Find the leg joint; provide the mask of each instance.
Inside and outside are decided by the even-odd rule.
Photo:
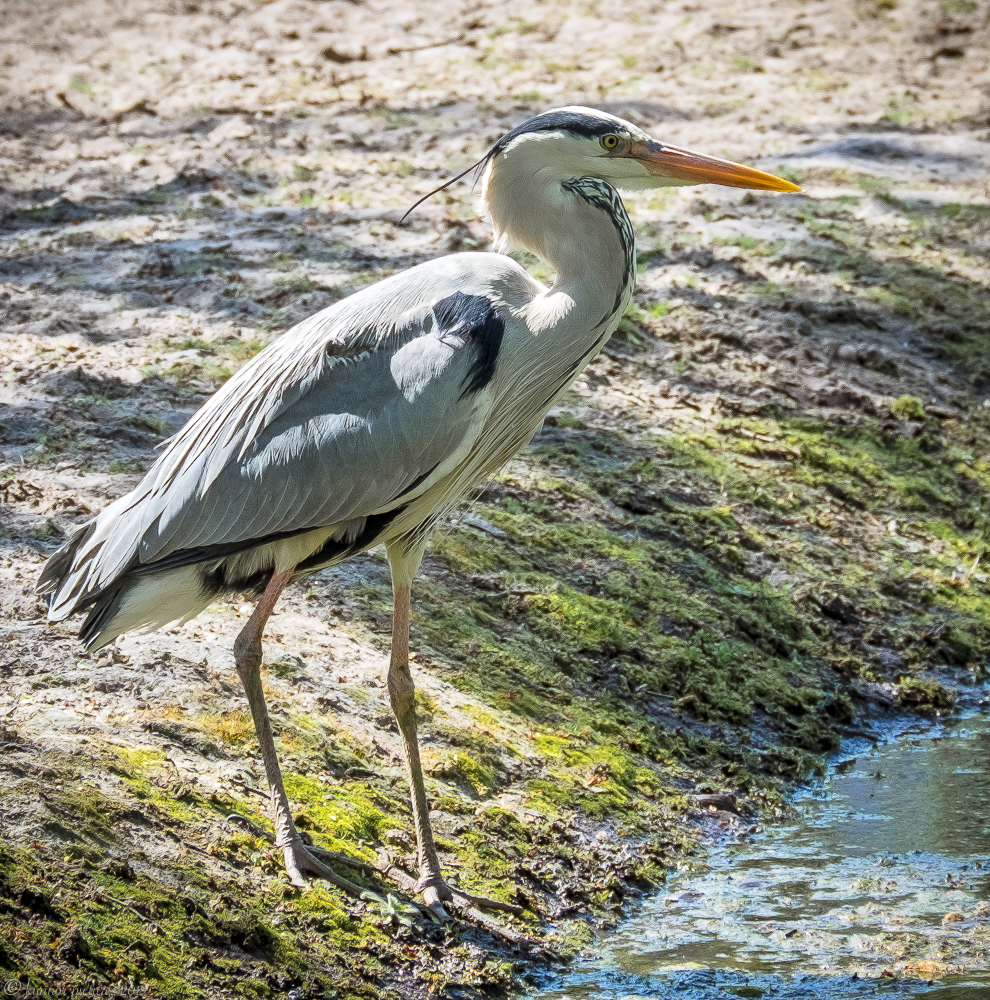
[[[234,644],[234,654],[235,664],[238,674],[243,679],[245,675],[259,670],[262,663],[263,655],[260,639],[255,635],[246,636],[243,630],[236,638]]]
[[[404,721],[410,718],[415,719],[415,687],[408,664],[394,664],[389,668],[388,681],[388,688],[393,711],[401,725]]]

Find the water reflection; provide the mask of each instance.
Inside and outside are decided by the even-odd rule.
[[[990,924],[990,788],[990,720],[974,716],[938,732],[918,725],[884,747],[858,746],[859,754],[837,765],[828,783],[798,798],[799,815],[791,825],[770,829],[754,843],[730,843],[706,859],[712,870],[682,873],[669,881],[665,891],[611,939],[605,958],[574,972],[542,997],[575,1000],[629,1000],[666,997],[707,998],[741,996],[786,998],[938,995],[939,1000],[990,998]]]

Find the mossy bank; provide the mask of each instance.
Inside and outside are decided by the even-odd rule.
[[[591,928],[614,922],[637,896],[661,883],[670,864],[688,863],[699,837],[770,819],[791,782],[812,776],[858,714],[951,707],[953,679],[980,679],[990,650],[990,599],[973,565],[984,544],[990,415],[978,408],[966,421],[921,417],[921,432],[906,438],[875,416],[831,423],[801,415],[718,416],[693,429],[622,431],[587,407],[559,412],[522,458],[488,486],[459,525],[437,536],[415,599],[413,637],[422,684],[420,715],[441,852],[459,885],[527,906],[512,928],[544,944],[532,958],[469,924],[438,928],[376,880],[365,881],[384,901],[354,902],[321,885],[302,892],[286,884],[271,839],[253,735],[244,707],[151,706],[142,696],[125,706],[126,738],[74,707],[80,746],[59,750],[32,725],[5,732],[4,762],[11,803],[3,852],[3,969],[33,984],[132,983],[169,998],[202,995],[405,996],[418,990],[518,986],[526,969],[591,942]],[[414,839],[393,726],[372,675],[355,685],[342,655],[278,633],[266,680],[297,821],[316,844],[374,861],[381,851],[412,872]],[[292,595],[292,612],[327,624],[345,621],[352,645],[374,657],[386,649],[389,593],[382,559],[372,554],[343,577],[325,573]],[[132,654],[121,651],[60,681],[37,662],[39,692],[99,669],[95,690],[128,692]],[[216,642],[237,630],[236,610],[220,608],[208,627]],[[163,665],[182,666],[210,682],[207,665],[165,656]],[[611,364],[640,364],[621,342]],[[229,666],[211,681],[236,693]]]

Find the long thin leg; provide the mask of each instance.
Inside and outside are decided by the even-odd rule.
[[[442,875],[429,820],[429,809],[418,743],[415,703],[415,689],[408,661],[409,637],[410,585],[395,587],[394,594],[392,644],[387,684],[392,708],[402,736],[411,789],[412,806],[418,846],[418,856],[421,872],[420,887],[429,906],[436,901],[436,894],[432,889],[432,883],[442,882]]]
[[[303,872],[321,877],[355,896],[360,896],[363,889],[339,876],[316,859],[304,844],[294,824],[284,786],[261,682],[262,647],[261,640],[266,623],[279,597],[293,575],[293,569],[274,573],[248,622],[236,638],[234,648],[236,669],[244,687],[253,718],[270,788],[276,847],[282,849],[286,867],[292,881],[295,885],[307,885]],[[369,866],[347,862],[353,866],[371,870]]]
[[[388,682],[391,704],[402,736],[410,783],[413,814],[417,837],[420,878],[417,886],[430,910],[443,920],[447,916],[441,901],[450,902],[467,910],[474,907],[520,913],[522,908],[498,901],[477,897],[449,887],[444,880],[433,837],[429,816],[429,809],[418,744],[415,703],[415,689],[409,665],[409,632],[410,586],[406,584],[394,586],[393,630]]]

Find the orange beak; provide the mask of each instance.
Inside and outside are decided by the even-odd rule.
[[[713,183],[725,186],[783,192],[801,191],[799,186],[780,177],[736,163],[650,140],[630,143],[626,149],[617,155],[625,156],[639,160],[652,176],[663,177],[687,184]]]

